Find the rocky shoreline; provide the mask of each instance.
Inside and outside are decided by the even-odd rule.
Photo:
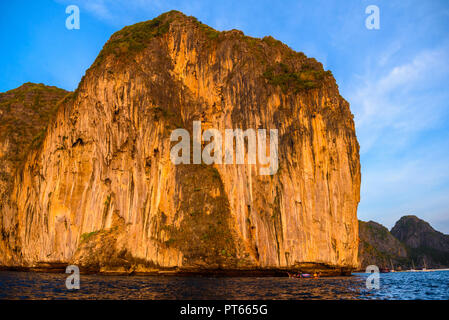
[[[319,273],[321,277],[350,276],[354,270],[353,268],[335,267],[319,264],[306,264],[291,268],[258,268],[236,269],[215,269],[193,268],[167,268],[155,269],[136,267],[127,270],[123,268],[101,268],[89,266],[80,266],[80,274],[120,275],[137,276],[183,276],[228,277],[288,277],[288,273]],[[0,271],[38,272],[43,273],[65,273],[66,267],[70,264],[64,263],[40,263],[33,266],[0,266]]]

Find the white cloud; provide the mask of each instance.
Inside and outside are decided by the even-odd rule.
[[[415,133],[432,127],[439,121],[441,113],[446,111],[446,107],[442,102],[442,96],[434,95],[431,89],[436,86],[441,86],[442,79],[448,76],[448,68],[449,52],[448,47],[423,51],[415,56],[411,61],[393,66],[386,70],[381,66],[387,64],[389,53],[382,58],[379,64],[375,65],[373,69],[368,70],[365,75],[358,77],[359,82],[349,94],[348,98],[355,116],[358,136],[361,144],[361,152],[366,153],[377,143],[388,130],[397,134],[399,142]]]
[[[449,93],[446,89],[449,76],[449,46],[443,46],[436,49],[423,50],[407,61],[400,56],[400,45],[398,44],[388,49],[379,61],[358,78],[359,81],[348,95],[355,117],[357,134],[361,147],[362,171],[362,182],[361,203],[359,209],[359,218],[363,220],[374,220],[391,227],[403,215],[414,214],[430,222],[439,230],[449,232],[449,220],[446,209],[449,205],[449,192],[447,184],[449,180],[449,131],[446,123],[449,113]]]
[[[103,20],[110,20],[114,18],[108,8],[108,5],[105,4],[105,1],[101,0],[96,0],[98,1],[82,1],[82,4],[85,9],[93,14]]]

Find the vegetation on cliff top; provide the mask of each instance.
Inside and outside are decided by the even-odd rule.
[[[9,155],[8,160],[21,161],[28,150],[28,146],[37,147],[42,143],[48,123],[55,114],[57,110],[58,102],[66,96],[68,92],[62,89],[52,86],[47,86],[42,84],[26,83],[20,87],[0,94],[0,139],[7,137],[13,145],[13,154]]]
[[[270,84],[280,86],[283,91],[286,92],[290,90],[297,92],[301,90],[308,89],[318,88],[326,76],[330,76],[333,74],[329,71],[324,71],[324,70],[315,68],[308,64],[304,64],[300,71],[298,72],[291,71],[287,65],[283,63],[278,63],[277,65],[271,66],[264,72],[263,76],[267,79]]]
[[[191,17],[193,20],[206,35],[210,40],[218,39],[220,32],[214,29],[207,25],[202,23],[202,22],[197,20],[195,17]]]
[[[134,54],[144,49],[148,44],[151,39],[164,35],[169,31],[171,23],[176,19],[182,18],[189,19],[201,29],[209,39],[216,39],[220,33],[214,29],[200,22],[194,17],[188,17],[178,11],[172,10],[161,15],[151,20],[146,21],[127,26],[112,35],[103,48],[93,64],[94,67],[102,63],[106,57],[112,54],[116,57],[127,61]]]
[[[266,36],[262,39],[245,36],[240,30],[222,31],[218,31],[203,23],[192,16],[187,16],[178,11],[172,10],[161,15],[151,20],[142,22],[127,26],[113,34],[104,46],[94,63],[91,67],[95,67],[101,64],[107,56],[113,55],[122,62],[128,62],[134,54],[139,52],[146,48],[150,40],[161,36],[167,33],[170,29],[171,24],[176,21],[181,22],[180,25],[190,25],[199,29],[211,41],[220,41],[230,37],[235,37],[247,44],[253,53],[259,53],[266,46],[282,49],[283,53],[290,58],[297,58],[303,62],[303,68],[299,71],[290,70],[287,64],[281,63],[269,67],[263,75],[271,85],[278,85],[285,91],[292,89],[296,91],[304,89],[310,89],[319,87],[326,75],[332,75],[330,71],[326,71],[322,70],[322,66],[313,59],[309,59],[301,52],[296,52],[281,42],[270,36]]]
[[[112,35],[105,45],[93,64],[94,67],[102,63],[107,56],[112,54],[125,60],[129,58],[131,54],[142,50],[145,48],[148,41],[153,38],[165,34],[169,29],[171,19],[166,17],[170,14],[167,13],[148,21],[137,23],[133,25],[127,26]]]

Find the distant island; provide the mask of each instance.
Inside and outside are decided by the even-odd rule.
[[[360,267],[362,270],[369,265],[376,265],[382,268],[386,268],[400,270],[413,269],[411,268],[420,269],[426,268],[428,269],[449,268],[449,236],[437,231],[427,222],[411,215],[401,217],[390,231],[385,227],[378,223],[371,221],[367,222],[359,221],[359,257]]]

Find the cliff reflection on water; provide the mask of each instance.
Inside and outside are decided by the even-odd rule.
[[[357,274],[351,277],[339,277],[315,279],[263,278],[250,278],[169,277],[81,275],[81,290],[68,291],[65,286],[66,274],[33,273],[19,272],[0,272],[0,299],[282,299],[449,299],[449,272],[399,273],[381,274],[381,288],[377,290],[367,290],[365,286],[366,274]]]

